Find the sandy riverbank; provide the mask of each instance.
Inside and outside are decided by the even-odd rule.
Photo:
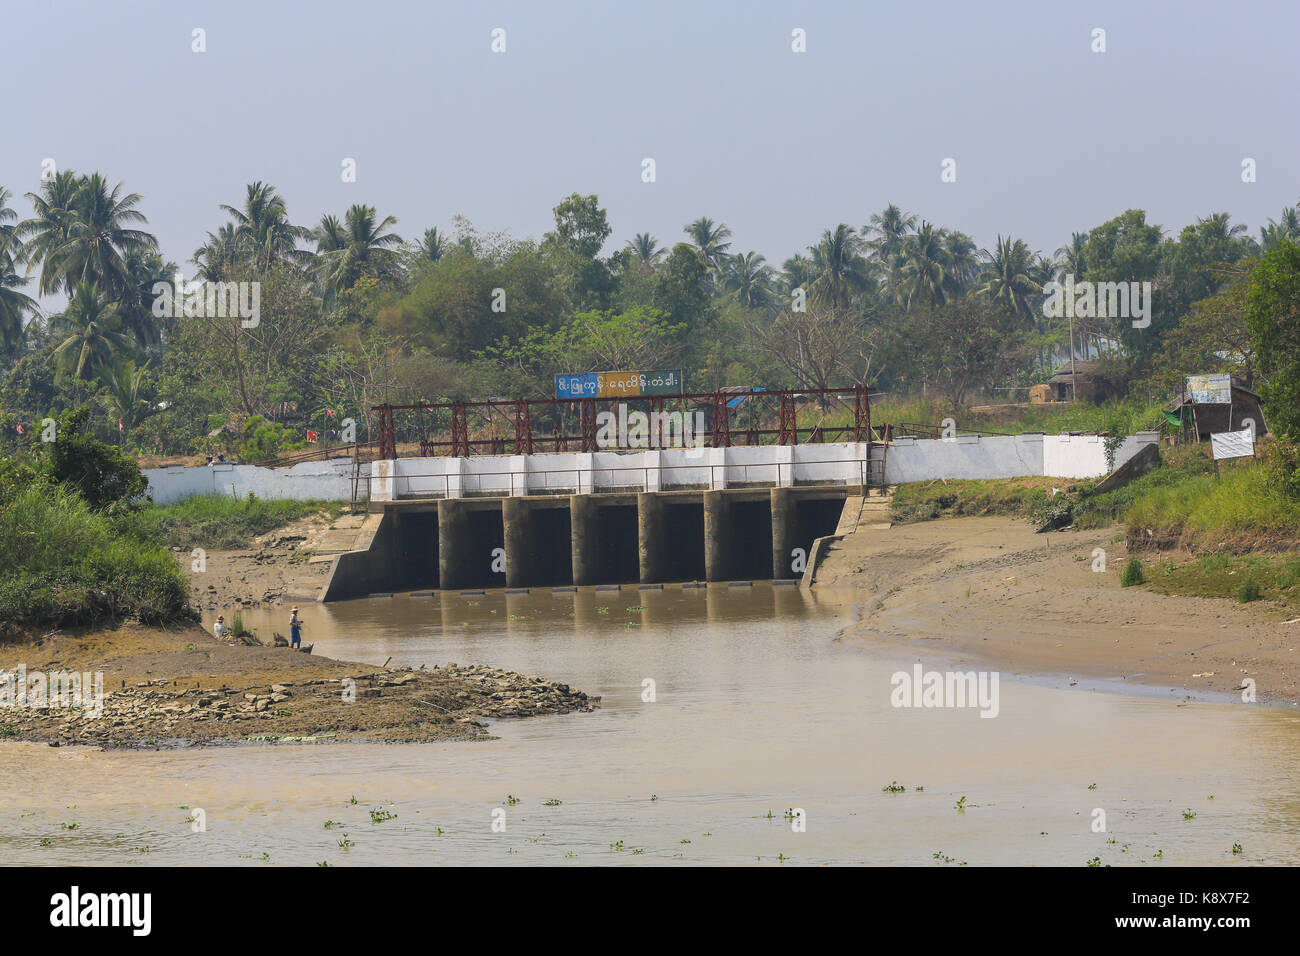
[[[276,648],[224,644],[197,627],[165,631],[126,624],[116,630],[83,634],[55,633],[34,642],[0,646],[0,671],[15,673],[21,664],[28,672],[102,672],[103,709],[97,717],[78,706],[49,708],[11,705],[0,710],[0,738],[121,748],[157,748],[224,743],[347,740],[406,742],[485,737],[484,719],[590,711],[598,700],[561,683],[482,666],[423,669],[387,669]]]
[[[821,601],[862,604],[861,618],[840,635],[845,641],[904,650],[912,658],[934,652],[964,663],[1020,674],[1054,675],[1140,684],[1193,694],[1230,694],[1240,699],[1243,680],[1254,679],[1259,702],[1293,706],[1300,700],[1300,624],[1286,624],[1267,606],[1225,600],[1158,595],[1142,587],[1120,588],[1119,575],[1127,556],[1119,529],[1037,534],[1022,520],[1007,518],[953,518],[860,530],[832,547],[819,570],[812,593]],[[1092,571],[1095,548],[1106,550],[1106,572]]]

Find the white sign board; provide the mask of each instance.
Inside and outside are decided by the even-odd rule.
[[[1248,428],[1238,431],[1211,434],[1213,458],[1217,460],[1241,457],[1250,457],[1254,455],[1254,428]]]
[[[1232,404],[1231,385],[1231,377],[1227,374],[1211,374],[1187,376],[1187,390],[1192,404]]]

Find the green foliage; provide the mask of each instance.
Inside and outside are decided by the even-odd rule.
[[[74,487],[93,509],[110,509],[125,505],[143,494],[148,484],[134,459],[123,454],[121,450],[82,433],[89,413],[87,408],[63,414],[58,423],[56,441],[43,444],[45,471],[53,480]]]
[[[1246,301],[1246,319],[1257,355],[1259,370],[1263,379],[1261,393],[1272,432],[1300,442],[1300,245],[1285,240],[1266,253],[1252,274]]]
[[[93,510],[73,488],[39,479],[17,488],[8,487],[0,501],[0,621],[14,628],[84,626],[130,617],[152,625],[192,619],[187,603],[188,583],[170,552],[128,532],[109,515]]]
[[[271,460],[284,453],[306,447],[306,441],[280,423],[267,421],[261,415],[254,415],[247,419],[233,447],[234,453],[241,462],[255,462]]]

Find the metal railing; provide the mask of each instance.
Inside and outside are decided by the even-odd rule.
[[[531,470],[503,470],[460,475],[439,473],[395,474],[385,476],[357,475],[357,482],[366,484],[368,500],[399,501],[452,497],[452,483],[459,484],[457,497],[508,497],[555,494],[616,493],[632,490],[653,491],[726,490],[732,488],[880,485],[884,483],[884,458],[856,458],[793,462],[672,465],[578,468]],[[796,471],[817,466],[836,466],[850,474],[824,478],[805,475],[801,480]],[[663,476],[667,472],[706,472],[709,480],[664,483]],[[373,482],[393,482],[393,498],[375,499]],[[545,481],[539,486],[530,483],[532,476],[573,476],[573,484]],[[414,480],[431,480],[432,488],[413,492],[409,483]],[[617,480],[616,476],[639,475],[641,480]],[[722,473],[722,483],[717,482],[719,469]],[[651,484],[652,473],[658,480]]]

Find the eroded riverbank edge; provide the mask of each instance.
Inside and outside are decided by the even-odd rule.
[[[1244,689],[1252,689],[1258,703],[1292,709],[1300,704],[1300,624],[1285,624],[1272,609],[1217,599],[1160,595],[1141,587],[1120,588],[1119,577],[1127,554],[1119,528],[1037,534],[1021,519],[995,518],[952,518],[858,530],[832,545],[819,568],[811,593],[818,602],[860,607],[854,621],[841,630],[837,640],[899,657],[900,667],[924,656],[961,665],[980,664],[1040,683],[1124,691],[1150,696],[1156,690],[1198,700],[1242,702]],[[1101,549],[1105,569],[1095,571]]]
[[[484,720],[592,711],[600,701],[559,681],[480,665],[390,669],[276,648],[222,643],[198,627],[161,629],[125,624],[114,630],[51,633],[31,641],[0,646],[0,671],[17,675],[19,666],[48,685],[51,674],[102,674],[102,710],[96,715],[94,694],[83,679],[82,698],[63,706],[30,706],[40,701],[6,699],[0,710],[0,739],[120,749],[158,749],[230,744],[349,742],[418,742],[491,738]]]

